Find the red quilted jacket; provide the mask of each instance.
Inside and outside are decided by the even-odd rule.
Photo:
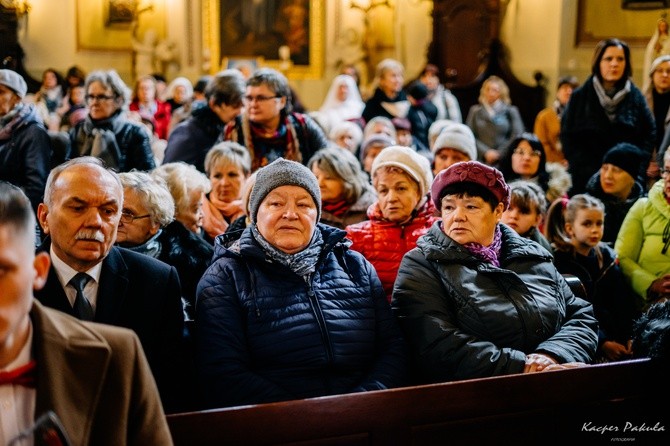
[[[347,236],[353,243],[351,249],[358,251],[374,266],[381,281],[388,300],[390,303],[392,294],[394,282],[396,278],[400,263],[405,253],[414,248],[419,237],[425,234],[435,221],[439,220],[432,200],[428,199],[425,204],[415,211],[415,217],[407,223],[400,225],[391,222],[383,218],[377,202],[370,207],[367,213],[369,220],[346,227]]]

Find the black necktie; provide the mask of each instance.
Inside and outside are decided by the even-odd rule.
[[[93,321],[93,310],[89,301],[84,295],[83,290],[90,277],[85,273],[78,273],[68,282],[76,289],[76,296],[73,307],[74,315],[81,320]]]

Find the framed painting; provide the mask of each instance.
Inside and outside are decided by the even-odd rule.
[[[262,65],[278,69],[286,73],[287,77],[294,79],[317,79],[321,77],[323,68],[324,24],[325,0],[203,0],[203,47],[211,56],[211,61],[245,59],[259,60]],[[225,66],[212,64],[211,68],[212,74]]]
[[[615,3],[611,0],[578,0],[576,40],[576,47],[594,47],[597,42],[609,38],[615,37],[625,41],[631,47],[642,48],[646,46],[654,33],[657,26],[658,19],[669,10],[623,10],[620,2]],[[602,11],[607,11],[606,15]]]
[[[252,72],[263,65],[263,57],[223,57],[221,62],[220,69],[239,69],[244,75],[246,79]]]
[[[132,47],[131,25],[137,18],[139,7],[138,36],[144,36],[147,30],[151,30],[158,39],[162,39],[166,37],[165,0],[152,0],[151,7],[142,8],[140,1],[126,0],[75,0],[75,15],[77,50],[131,51]]]

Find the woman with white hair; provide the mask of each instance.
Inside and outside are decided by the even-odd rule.
[[[336,146],[347,150],[353,154],[356,154],[363,140],[363,132],[361,128],[358,124],[348,121],[342,121],[341,123],[335,124],[328,134],[329,140],[333,142]]]
[[[171,111],[173,112],[190,101],[193,95],[193,86],[190,80],[185,77],[177,77],[167,86],[167,97],[166,101],[171,107]]]
[[[162,178],[166,182],[175,203],[175,219],[182,224],[190,231],[199,236],[201,235],[203,222],[203,214],[202,207],[204,195],[211,190],[211,185],[206,175],[196,169],[196,167],[185,162],[173,162],[159,166],[151,172],[152,175]]]
[[[210,245],[197,235],[187,229],[178,221],[174,220],[175,204],[165,181],[160,177],[137,171],[118,174],[124,189],[124,201],[117,233],[116,244],[126,248],[156,258],[176,268],[180,281],[185,315],[187,319],[193,319],[193,312],[197,284],[210,263],[213,251]]]

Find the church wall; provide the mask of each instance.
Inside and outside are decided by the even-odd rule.
[[[502,0],[504,14],[501,26],[501,37],[511,55],[510,65],[518,79],[533,85],[533,73],[539,69],[547,78],[548,101],[552,99],[557,77],[566,74],[575,74],[582,82],[589,73],[593,48],[577,48],[574,43],[577,17],[577,0],[544,1],[532,0]],[[115,68],[129,84],[132,80],[132,59],[130,51],[78,50],[75,19],[77,1],[103,1],[99,0],[31,0],[32,9],[20,32],[19,39],[26,54],[25,65],[32,77],[40,78],[43,70],[49,66],[64,71],[72,64],[81,65],[87,72],[97,68]],[[401,61],[406,67],[407,80],[415,77],[426,61],[427,48],[432,38],[431,2],[423,0],[391,0],[395,7],[392,11],[385,6],[378,7],[368,13],[373,34],[372,58],[393,57]],[[290,80],[308,109],[317,109],[341,63],[355,62],[364,67],[362,42],[365,32],[363,11],[349,7],[351,2],[343,0],[325,0],[325,39],[323,75],[320,79]],[[165,4],[166,39],[176,45],[179,51],[179,65],[169,63],[167,71],[168,80],[182,74],[194,82],[203,72],[201,0],[153,0]],[[644,48],[637,46],[632,48],[634,82],[641,86]],[[370,1],[358,0],[358,4],[367,5]],[[654,31],[651,23],[649,35]]]

